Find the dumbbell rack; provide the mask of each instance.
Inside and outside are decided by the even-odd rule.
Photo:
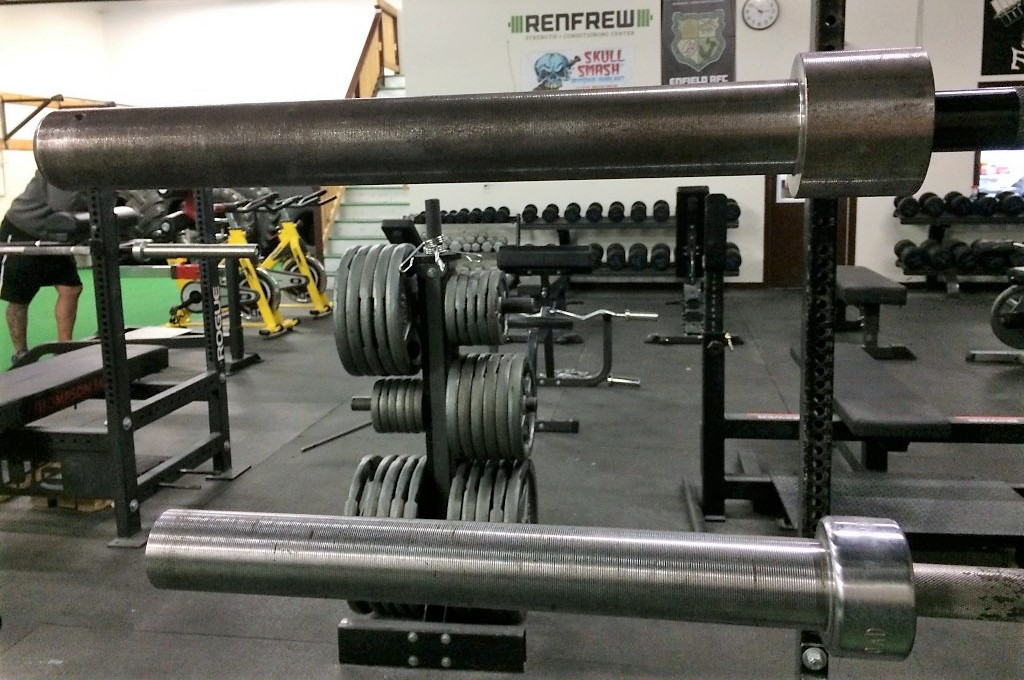
[[[521,613],[425,606],[418,618],[359,617],[342,619],[338,629],[339,662],[343,664],[512,672],[522,672],[526,658],[525,630]],[[415,277],[417,289],[411,316],[419,337],[419,356],[422,379],[422,417],[426,448],[424,480],[415,501],[419,509],[417,517],[442,519],[451,513],[452,489],[462,483],[456,442],[450,441],[448,404],[451,370],[458,360],[458,346],[453,344],[446,315],[446,289],[455,279],[455,266],[462,256],[453,252],[430,253],[423,249],[412,255],[408,275]],[[440,210],[436,199],[427,202],[426,229],[428,242],[441,237]],[[410,223],[409,228],[386,230],[390,242],[420,246],[420,237]],[[408,615],[410,605],[384,605],[383,609],[399,607]],[[414,490],[410,487],[408,503],[413,501]],[[339,303],[336,314],[346,313]],[[532,509],[537,509],[534,495]],[[509,489],[513,487],[510,474]]]
[[[965,226],[997,226],[1018,227],[1024,226],[1024,219],[1020,216],[982,216],[978,215],[962,216],[947,214],[937,217],[924,216],[904,217],[894,214],[900,219],[900,223],[905,225],[928,226],[928,238],[940,243],[943,241],[949,228]],[[905,275],[924,276],[929,287],[937,286],[943,281],[948,296],[955,297],[959,295],[961,276],[1005,279],[1005,273],[979,272],[963,273],[954,268],[942,271],[929,269],[923,270],[910,270],[897,263]]]

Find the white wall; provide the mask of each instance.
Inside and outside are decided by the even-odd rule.
[[[61,94],[88,99],[113,100],[123,104],[157,106],[344,98],[374,14],[374,0],[149,0],[136,2],[37,4],[0,7],[0,91],[37,95]],[[30,152],[5,151],[3,155],[0,209],[2,215],[36,169]],[[17,136],[31,139],[34,123]],[[19,116],[8,107],[9,125]]]
[[[405,0],[401,46],[409,96],[507,91],[517,88],[518,55],[524,48],[522,36],[512,35],[507,25],[511,15],[555,11],[551,3],[540,0],[444,0]],[[745,258],[741,281],[762,281],[763,213],[764,195],[762,178],[680,178],[594,182],[543,182],[508,184],[424,185],[412,187],[411,196],[415,206],[431,196],[454,208],[505,204],[517,211],[528,201],[537,204],[621,200],[669,199],[679,185],[704,184],[737,198],[743,210],[740,230],[729,235],[740,244]],[[847,4],[847,47],[857,49],[922,45],[931,53],[938,89],[974,87],[979,80],[983,5],[953,0],[859,0]],[[805,0],[781,0],[781,14],[776,26],[764,31],[749,30],[738,21],[736,43],[737,81],[788,79],[794,55],[807,50],[810,43],[810,3]],[[901,238],[924,239],[923,228],[901,226],[893,216],[892,199],[888,197],[859,199],[856,261],[895,278],[904,278],[893,262],[892,245]],[[969,190],[973,173],[973,154],[935,154],[922,191]],[[660,84],[658,28],[617,39],[635,52],[635,86]],[[559,12],[626,8],[630,3],[601,0],[564,0],[556,5]],[[442,11],[443,5],[444,32],[412,30],[408,27],[429,26]],[[660,26],[660,2],[642,4],[656,13],[655,27]],[[611,37],[596,42],[607,46]],[[736,0],[737,14],[742,0]]]
[[[49,96],[60,93],[68,96],[107,99],[105,55],[97,47],[102,42],[102,24],[95,8],[90,4],[62,5],[41,4],[35,5],[0,7],[0,92],[38,96]],[[11,200],[21,192],[35,171],[32,153],[23,151],[0,151],[0,215],[6,212]],[[9,106],[6,111],[8,129],[12,129],[32,111],[32,106]],[[17,133],[16,138],[30,140],[34,124]]]

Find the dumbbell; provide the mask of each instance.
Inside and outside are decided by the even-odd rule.
[[[1024,198],[1012,191],[1005,191],[998,194],[996,198],[999,199],[1000,211],[1009,216],[1018,216],[1024,213]]]
[[[671,252],[669,246],[664,243],[657,243],[652,248],[650,252],[650,263],[651,267],[659,271],[664,271],[670,266],[671,256]]]
[[[953,258],[947,247],[935,240],[931,239],[927,239],[922,241],[919,247],[923,252],[930,268],[937,271],[944,271],[950,269],[953,263]]]
[[[527,224],[533,224],[538,218],[538,210],[536,206],[532,204],[527,204],[521,213],[522,221]]]
[[[626,251],[623,245],[619,243],[612,243],[605,249],[606,259],[606,263],[611,270],[616,271],[622,270],[626,265]]]
[[[636,270],[641,270],[647,267],[648,259],[648,249],[643,243],[634,243],[629,248],[627,256],[627,261],[631,269]]]
[[[575,223],[579,221],[581,217],[581,208],[578,203],[572,202],[566,206],[563,215],[565,219],[568,223]]]
[[[421,212],[415,215],[413,220],[415,224],[425,224],[425,211],[421,211]],[[442,223],[444,220],[444,211],[442,211]]]
[[[552,223],[558,220],[559,216],[559,207],[555,204],[548,204],[542,212],[542,219],[548,223]]]
[[[506,206],[502,206],[497,209],[495,218],[495,222],[509,222],[511,215],[510,209]]]
[[[601,204],[597,202],[592,202],[589,206],[586,212],[586,218],[589,222],[594,223],[600,221],[603,213],[603,208]]]
[[[670,217],[670,207],[667,201],[663,200],[657,200],[652,209],[652,214],[656,222],[666,222]]]
[[[469,211],[469,223],[483,223],[483,212],[480,208],[475,208]]]
[[[726,199],[725,215],[727,222],[737,222],[741,214],[741,209],[737,201],[731,198]]]
[[[604,247],[599,243],[594,242],[589,244],[589,246],[591,253],[593,266],[596,268],[599,267],[604,257]]]
[[[896,243],[894,247],[894,252],[904,269],[914,271],[924,269],[927,263],[927,259],[922,249],[909,240],[905,239]]]
[[[1009,260],[1013,247],[1011,243],[1004,241],[996,241],[979,239],[971,243],[979,270],[990,273],[998,273],[1002,271],[1008,266]]]
[[[726,242],[725,247],[725,271],[738,271],[742,263],[742,257],[739,247],[734,243],[730,242]]]
[[[485,223],[491,223],[495,222],[497,211],[493,206],[488,206],[483,210],[482,217],[482,221]]]
[[[920,203],[912,196],[895,196],[894,203],[897,215],[903,218],[911,218],[918,214],[921,208]]]
[[[972,213],[974,214],[988,217],[994,215],[999,209],[999,202],[994,196],[983,194],[979,194],[975,199],[972,206]]]
[[[972,248],[962,241],[956,240],[948,242],[948,249],[954,265],[958,271],[970,271],[974,269],[976,265],[976,257]]]
[[[616,201],[609,206],[608,213],[608,219],[613,222],[622,222],[625,216],[625,211],[623,203]]]
[[[630,218],[635,222],[643,222],[647,216],[647,209],[646,204],[642,201],[635,201],[632,205],[630,211]]]
[[[956,216],[963,217],[969,215],[972,209],[972,205],[970,199],[957,191],[950,191],[944,196],[944,200],[947,210],[952,214]]]
[[[464,224],[469,222],[470,216],[470,212],[468,208],[461,208],[456,214],[454,218],[455,222]]]
[[[945,212],[946,206],[945,201],[935,193],[931,192],[924,192],[918,199],[922,212],[931,217],[939,217]]]

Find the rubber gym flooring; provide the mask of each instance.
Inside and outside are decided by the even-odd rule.
[[[85,514],[59,509],[37,509],[23,497],[0,505],[0,678],[199,678],[428,678],[443,675],[436,671],[338,666],[335,626],[351,612],[342,601],[160,591],[145,580],[143,551],[106,548],[115,531],[111,510]],[[672,290],[575,290],[581,312],[603,307],[661,312],[659,323],[616,323],[614,373],[641,377],[643,387],[543,388],[540,393],[542,417],[579,418],[580,434],[538,434],[533,454],[538,473],[541,519],[543,523],[688,530],[680,488],[683,478],[697,480],[701,360],[698,346],[649,346],[641,341],[648,332],[679,333],[679,307],[665,305],[678,295]],[[357,461],[365,453],[421,453],[422,435],[381,435],[367,429],[302,454],[301,447],[366,421],[369,414],[352,412],[347,404],[353,395],[368,394],[373,379],[348,377],[336,357],[330,320],[305,321],[288,336],[266,341],[249,332],[245,342],[265,360],[229,378],[234,463],[253,468],[229,484],[188,477],[181,483],[199,488],[167,488],[142,505],[145,524],[169,507],[339,514]],[[796,633],[777,629],[533,613],[527,617],[527,678],[794,678]],[[947,298],[943,292],[914,290],[905,308],[882,310],[882,341],[908,344],[919,358],[891,368],[950,413],[1020,412],[1024,393],[1024,366],[966,364],[968,349],[1000,349],[986,322],[994,291]],[[789,411],[799,406],[798,371],[788,348],[798,341],[801,297],[797,291],[728,289],[726,301],[727,328],[747,341],[727,356],[727,411]],[[1024,625],[921,619],[912,656],[900,663],[833,659],[832,678],[1019,678],[1024,676]],[[1024,457],[1018,445],[950,446],[914,444],[909,453],[892,455],[891,472],[1024,482]],[[195,404],[139,432],[140,452],[192,441],[206,428],[205,407]],[[747,450],[772,469],[796,470],[798,454],[792,443],[729,442],[730,457]],[[580,327],[588,342],[555,350],[559,368],[596,368],[600,358],[600,323]],[[713,532],[780,533],[777,522],[755,515],[741,502],[730,502],[728,522],[708,525]],[[168,375],[189,376],[202,365],[198,350],[173,350]],[[78,423],[102,423],[102,403],[88,402],[55,417]],[[839,340],[854,343],[859,336],[850,333]],[[499,677],[462,672],[457,677]]]

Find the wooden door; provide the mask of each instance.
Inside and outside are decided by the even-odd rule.
[[[804,266],[803,230],[804,226],[804,203],[778,199],[778,176],[766,176],[765,193],[764,268],[764,282],[767,287],[799,287],[803,286]],[[843,199],[840,204],[840,220],[837,237],[837,264],[853,264],[855,251],[856,213],[856,199]]]

